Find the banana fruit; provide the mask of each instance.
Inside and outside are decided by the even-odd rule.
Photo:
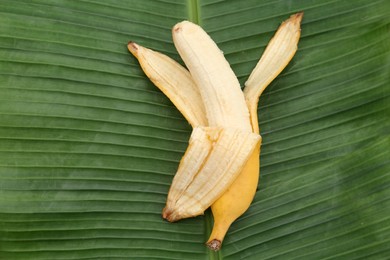
[[[171,222],[202,214],[210,205],[214,218],[214,227],[207,244],[210,249],[219,250],[224,237],[232,222],[247,210],[255,194],[259,176],[259,158],[261,142],[258,123],[257,108],[259,97],[268,84],[282,71],[295,54],[300,34],[300,24],[303,13],[299,13],[292,16],[281,25],[245,84],[245,90],[242,92],[238,81],[222,53],[214,42],[201,27],[185,20],[175,25],[172,30],[174,43],[188,70],[167,56],[143,47],[133,42],[129,42],[128,49],[138,60],[146,75],[174,104],[187,120],[193,128],[188,147],[180,163],[169,191],[166,205],[161,216]]]

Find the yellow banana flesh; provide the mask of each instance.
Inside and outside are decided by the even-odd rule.
[[[264,90],[269,84],[288,64],[296,52],[300,34],[300,23],[302,19],[303,13],[299,13],[293,15],[287,20],[281,24],[276,33],[267,46],[259,62],[251,74],[247,82],[244,91],[245,98],[250,112],[252,128],[254,133],[259,133],[257,109],[259,97]],[[252,154],[242,172],[228,189],[211,207],[214,219],[214,223],[212,232],[206,244],[210,248],[214,250],[219,250],[222,242],[227,231],[232,223],[247,210],[255,194],[259,177],[259,166],[260,144]]]

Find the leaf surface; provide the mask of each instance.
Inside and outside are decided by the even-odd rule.
[[[390,6],[386,0],[240,1],[134,1],[12,1],[0,0],[0,259],[7,259],[252,259],[383,259],[389,256],[390,218],[389,112]],[[280,23],[298,10],[305,12],[298,52],[290,64],[261,96],[258,112],[262,139],[260,188],[250,209],[232,225],[220,252],[212,253],[204,245],[212,225],[211,214],[171,224],[161,220],[161,213],[171,181],[186,147],[191,128],[174,106],[144,75],[136,59],[127,52],[126,45],[130,40],[166,54],[182,63],[172,43],[171,28],[177,22],[188,19],[198,22],[211,36],[223,51],[242,86]]]

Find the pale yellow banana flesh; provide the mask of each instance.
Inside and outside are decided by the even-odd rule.
[[[212,127],[197,127],[193,131],[190,141],[190,145],[179,166],[179,168],[174,178],[169,192],[166,206],[163,211],[163,217],[172,222],[184,218],[196,216],[201,214],[231,185],[235,178],[239,175],[248,159],[261,139],[259,135],[237,129]],[[199,158],[194,162],[190,161],[196,153],[200,153]],[[204,149],[208,147],[211,147],[208,151]]]
[[[175,25],[172,31],[175,46],[190,72],[192,77],[200,91],[206,111],[209,126],[237,128],[247,131],[251,131],[248,108],[247,108],[243,94],[241,90],[239,82],[222,53],[215,43],[201,27],[188,21],[184,21]]]
[[[245,98],[247,102],[251,117],[251,122],[254,133],[259,133],[257,109],[259,97],[264,90],[275,77],[285,68],[296,52],[300,34],[300,22],[304,13],[299,13],[292,16],[280,25],[275,35],[269,43],[259,62],[256,67],[252,72],[244,90]],[[211,206],[214,218],[214,224],[212,232],[206,244],[213,250],[219,250],[224,237],[231,224],[247,210],[255,194],[259,177],[259,166],[260,145],[252,154],[243,170],[226,192]],[[280,48],[280,53],[277,49]]]
[[[150,80],[169,98],[192,126],[193,127],[200,125],[206,126],[208,123],[205,114],[205,108],[199,91],[188,70],[172,59],[165,55],[141,46],[133,42],[129,42],[128,47],[129,51],[137,58],[143,70]]]

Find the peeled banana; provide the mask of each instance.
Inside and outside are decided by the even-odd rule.
[[[260,139],[260,135],[252,133],[248,109],[238,81],[221,51],[214,42],[200,26],[186,21],[174,25],[172,32],[175,46],[186,65],[194,81],[200,92],[203,103],[205,107],[208,126],[213,132],[218,132],[217,138],[208,138],[212,145],[202,163],[202,167],[191,172],[181,171],[186,167],[180,167],[185,163],[181,163],[174,178],[169,192],[166,206],[163,211],[163,217],[170,221],[174,221],[184,218],[200,215],[227,189],[239,174]],[[184,179],[187,184],[182,190],[177,188]],[[181,162],[186,162],[186,153]]]
[[[253,199],[257,186],[259,174],[259,158],[261,141],[257,118],[257,104],[260,95],[265,88],[283,69],[295,54],[300,34],[301,12],[292,16],[280,26],[246,83],[244,93],[242,92],[238,81],[219,48],[201,27],[187,21],[179,23],[173,27],[172,32],[175,45],[189,71],[167,56],[143,47],[133,42],[128,43],[128,49],[138,60],[145,73],[162,92],[166,94],[193,127],[187,150],[182,159],[169,191],[166,206],[163,210],[163,217],[169,221],[173,221],[202,214],[211,205],[214,218],[214,227],[207,244],[212,250],[218,250],[226,233],[232,222],[245,212]]]

